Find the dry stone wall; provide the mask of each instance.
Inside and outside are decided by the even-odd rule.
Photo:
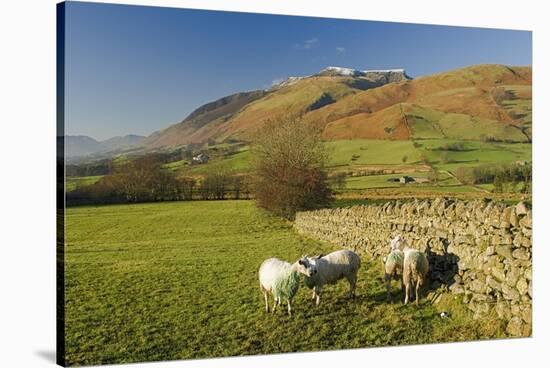
[[[532,266],[532,212],[523,202],[510,206],[484,201],[464,201],[439,198],[431,201],[389,202],[382,205],[370,205],[302,212],[297,214],[294,227],[301,234],[360,252],[378,258],[388,253],[390,239],[397,234],[403,235],[411,247],[425,251],[430,262],[428,289],[449,292],[461,297],[477,318],[491,312],[507,322],[507,332],[513,336],[527,336],[531,334]]]

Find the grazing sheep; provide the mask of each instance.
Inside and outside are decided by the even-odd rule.
[[[268,297],[268,293],[272,294],[274,298],[274,302],[272,312],[275,313],[276,308],[281,302],[281,298],[287,299],[288,314],[292,316],[291,307],[291,301],[298,291],[300,282],[299,273],[303,273],[310,276],[310,272],[301,264],[297,262],[291,265],[290,263],[276,258],[271,258],[264,261],[261,265],[259,271],[259,275],[260,287],[264,296],[266,312],[269,312]]]
[[[306,274],[305,281],[306,286],[313,290],[312,299],[316,299],[316,305],[320,305],[320,296],[323,285],[336,283],[339,279],[346,278],[350,284],[350,297],[355,297],[355,292],[357,280],[357,273],[360,267],[361,263],[360,257],[354,252],[350,250],[339,250],[324,256],[309,257],[305,256],[298,262],[302,265],[309,271],[310,275]]]
[[[411,284],[414,283],[415,287],[416,304],[418,305],[420,288],[423,284],[425,282],[429,267],[429,264],[426,255],[421,251],[409,248],[405,248],[404,253],[403,280],[405,287],[405,299],[404,303],[407,304],[409,299]]]
[[[392,278],[396,280],[399,279],[401,280],[401,290],[404,291],[404,287],[402,275],[403,275],[404,253],[400,249],[396,249],[391,251],[389,255],[383,259],[384,265],[386,286],[387,288],[387,300],[390,301],[391,299],[391,280]]]

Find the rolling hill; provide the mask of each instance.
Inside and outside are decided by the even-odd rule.
[[[67,135],[64,140],[65,144],[65,154],[67,158],[80,157],[101,153],[126,149],[140,144],[145,137],[137,135],[118,136],[102,141],[98,141],[88,136],[82,135]]]
[[[320,109],[337,101],[346,96],[355,94],[370,89],[382,86],[390,82],[410,79],[403,70],[377,71],[358,71],[346,68],[328,67],[314,75],[306,77],[291,77],[268,90],[261,90],[234,94],[204,105],[194,111],[182,121],[147,137],[142,144],[149,148],[155,148],[193,143],[201,143],[209,139],[223,140],[232,138],[245,140],[267,119],[276,118],[287,115],[299,115]]]
[[[477,65],[413,79],[402,70],[360,71],[348,68],[328,67],[316,74],[305,77],[291,77],[270,89],[238,93],[201,106],[182,121],[148,137],[141,143],[148,148],[172,147],[209,141],[249,140],[266,120],[296,115],[305,122],[318,125],[322,128],[325,140],[354,139],[382,139],[399,140],[439,138],[527,142],[531,141],[531,67],[513,67],[491,64]]]
[[[471,139],[481,139],[485,136],[499,140],[530,141],[531,109],[531,67],[510,67],[499,65],[479,65],[407,81],[393,83],[348,97],[322,110],[303,116],[306,121],[321,124],[325,127],[324,135],[327,140],[349,138],[384,139],[440,138]]]
[[[258,90],[256,91],[237,93],[206,104],[193,111],[189,116],[179,123],[171,126],[159,132],[155,132],[149,136],[142,142],[145,147],[152,148],[156,148],[170,146],[174,146],[191,143],[200,143],[212,137],[215,133],[219,126],[230,120],[237,112],[245,106],[266,95],[266,91]]]

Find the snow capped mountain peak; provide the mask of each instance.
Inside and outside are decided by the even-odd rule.
[[[326,72],[333,74],[345,76],[353,76],[361,73],[361,72],[355,69],[350,68],[333,66],[329,66],[329,67],[324,68],[319,74]]]
[[[305,76],[291,76],[284,80],[276,80],[268,90],[273,90],[289,86],[301,80],[306,78],[319,76],[340,77],[363,77],[375,81],[381,81],[385,83],[395,82],[413,79],[406,74],[405,69],[400,68],[394,69],[357,70],[353,68],[334,66],[327,66],[316,74]]]
[[[402,73],[404,74],[405,73],[405,69],[382,69],[380,70],[363,70],[363,73]]]
[[[389,69],[367,70],[359,70],[351,68],[334,66],[330,66],[321,70],[317,75],[322,76],[336,76],[359,77],[364,77],[370,75],[374,75],[378,77],[397,79],[401,77],[404,79],[411,79],[406,74],[405,69]]]

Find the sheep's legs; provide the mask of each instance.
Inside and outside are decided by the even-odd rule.
[[[289,316],[292,316],[291,302],[289,298],[287,301],[288,311]]]
[[[387,292],[387,300],[388,302],[391,301],[391,278],[390,276],[386,274],[385,276]]]
[[[315,287],[316,301],[316,306],[319,306],[320,302],[320,299],[321,289],[317,287]]]
[[[353,275],[347,278],[350,284],[350,288],[349,297],[351,298],[355,298],[355,293],[357,277],[356,275]]]
[[[313,288],[312,293],[312,298],[310,299],[315,300],[316,298],[316,292],[315,288]]]
[[[280,304],[280,300],[279,298],[275,298],[274,301],[273,307],[272,309],[272,313],[275,313],[277,305]]]
[[[408,282],[406,283],[405,284],[405,297],[404,304],[406,305],[408,303],[409,299],[410,287],[410,283]]]
[[[420,288],[422,283],[420,279],[419,279],[416,284],[416,290],[415,292],[416,296],[415,300],[417,307],[419,304],[420,292]]]
[[[265,308],[266,312],[269,312],[268,295],[266,291],[263,292],[264,296],[265,304]]]

